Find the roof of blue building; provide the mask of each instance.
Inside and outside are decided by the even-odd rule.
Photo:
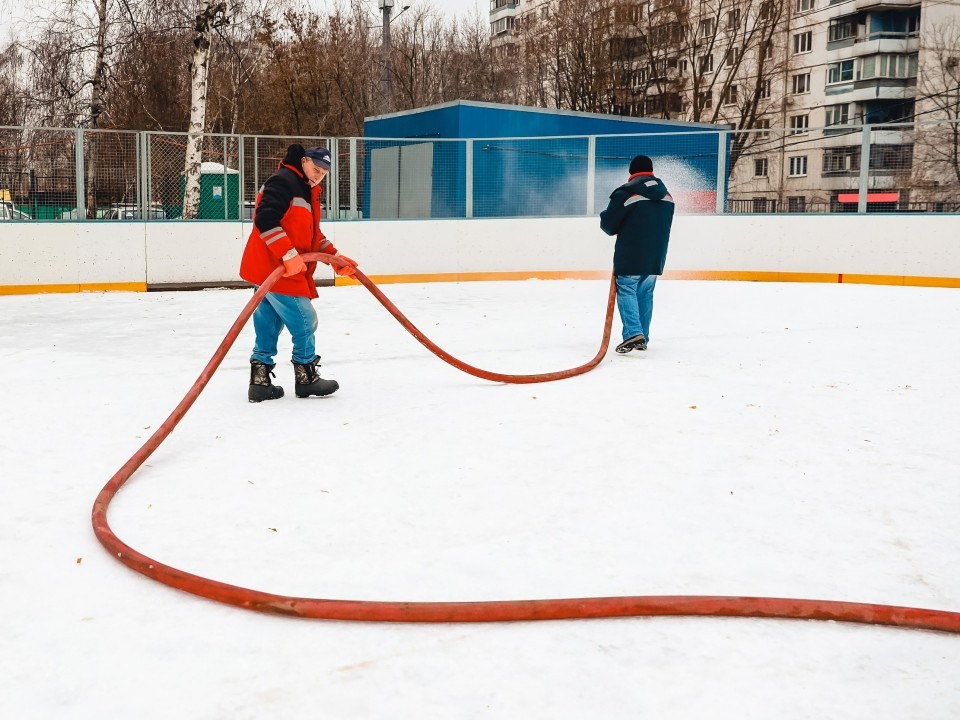
[[[730,127],[725,125],[647,118],[624,117],[615,115],[463,100],[449,102],[364,119],[364,135],[368,138],[478,138],[545,137],[555,136],[718,131]]]

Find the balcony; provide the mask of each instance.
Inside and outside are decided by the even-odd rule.
[[[904,9],[921,6],[921,0],[854,0],[856,10],[861,11],[880,9]]]
[[[875,33],[868,36],[858,37],[850,54],[854,57],[871,55],[884,53],[889,54],[902,54],[920,51],[920,39],[916,33]]]
[[[843,95],[842,102],[865,102],[870,100],[887,99],[891,100],[912,98],[916,93],[917,77],[905,78],[891,78],[883,77],[869,79],[828,84],[825,89],[825,95],[832,98]]]

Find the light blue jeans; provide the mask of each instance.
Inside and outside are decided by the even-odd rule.
[[[255,345],[251,359],[273,366],[281,330],[285,326],[291,334],[293,341],[292,359],[295,363],[306,364],[313,362],[317,356],[315,350],[315,332],[318,326],[318,317],[309,297],[283,295],[270,292],[264,298],[253,313],[253,319],[256,337]]]
[[[623,327],[623,341],[642,333],[649,342],[649,334],[653,308],[653,294],[658,275],[638,275],[634,276],[618,275],[616,279],[617,291],[617,304]]]

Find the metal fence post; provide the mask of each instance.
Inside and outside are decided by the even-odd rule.
[[[726,210],[726,189],[727,185],[726,181],[727,169],[727,150],[729,131],[725,131],[721,130],[718,134],[718,154],[716,192],[716,201],[715,212],[722,215]]]
[[[86,207],[85,196],[84,173],[83,131],[80,129],[76,129],[75,134],[75,179],[77,210],[77,220],[86,220]]]
[[[222,164],[223,174],[223,189],[222,187],[224,212],[223,219],[228,219],[229,198],[228,169],[229,148],[228,141],[228,136],[224,134],[223,139]],[[201,163],[201,179],[202,177],[202,161]]]
[[[258,137],[254,135],[253,158],[253,169],[254,177],[253,175],[254,202],[256,202],[256,198],[259,191],[259,158]]]
[[[244,219],[243,215],[244,205],[245,179],[245,149],[244,136],[240,135],[237,140],[238,144],[238,167],[239,175],[238,196],[237,200],[238,204],[238,220],[242,223]]]
[[[340,175],[339,170],[339,143],[337,138],[333,137],[328,139],[329,148],[331,155],[331,168],[328,174],[327,190],[328,198],[328,214],[330,218],[336,220],[340,219],[339,184]]]
[[[862,214],[867,212],[867,198],[869,179],[870,139],[871,134],[869,125],[864,125],[862,129],[861,150],[859,178],[858,207],[857,212]]]
[[[156,198],[153,188],[152,149],[151,138],[150,134],[145,132],[142,136],[145,173],[145,191],[148,210],[148,218],[152,217],[152,211],[153,203]],[[162,213],[158,219],[165,218],[165,213]]]
[[[473,140],[465,140],[465,151],[466,155],[465,162],[465,218],[473,218],[474,173],[473,164]]]
[[[137,163],[139,167],[138,198],[138,205],[140,209],[140,217],[144,220],[151,220],[151,207],[149,185],[148,152],[147,151],[148,139],[144,132],[138,132],[136,135],[137,139],[135,145],[137,152]]]
[[[357,138],[351,137],[349,141],[350,155],[349,165],[350,181],[350,219],[359,219],[357,204],[358,197],[357,178]]]
[[[586,192],[586,213],[589,217],[595,214],[595,198],[596,192],[595,188],[596,182],[596,136],[588,136]]]

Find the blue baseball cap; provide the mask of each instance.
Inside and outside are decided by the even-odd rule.
[[[312,147],[305,150],[305,156],[312,160],[316,165],[324,169],[329,170],[332,163],[330,151],[322,147]]]

